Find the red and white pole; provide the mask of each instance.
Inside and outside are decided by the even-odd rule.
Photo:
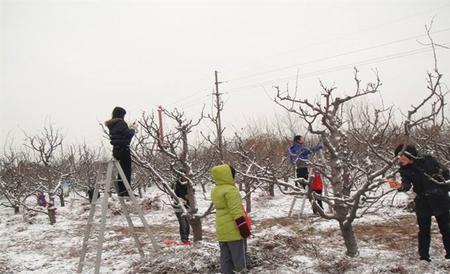
[[[164,141],[163,124],[163,110],[162,106],[158,106],[159,125],[159,141],[161,145],[164,145]]]

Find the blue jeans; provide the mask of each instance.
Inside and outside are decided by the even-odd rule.
[[[182,216],[183,212],[175,212],[176,215],[179,223],[179,231],[181,239],[181,241],[189,241],[190,227],[189,221],[187,216]]]

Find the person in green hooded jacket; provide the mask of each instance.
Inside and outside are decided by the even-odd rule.
[[[211,193],[212,202],[216,210],[216,237],[219,242],[221,265],[221,271],[226,274],[239,272],[243,273],[247,271],[246,252],[246,240],[250,235],[250,229],[244,216],[244,211],[242,207],[240,193],[234,182],[235,169],[226,164],[213,167],[211,171],[211,175],[215,185]]]

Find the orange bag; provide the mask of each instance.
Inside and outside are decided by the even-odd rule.
[[[241,205],[243,212],[243,216],[250,231],[251,231],[252,222],[246,211],[243,206],[244,205]]]

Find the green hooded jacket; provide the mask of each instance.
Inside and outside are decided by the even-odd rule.
[[[211,192],[211,198],[216,211],[216,240],[225,242],[230,241],[234,241],[243,239],[240,234],[236,224],[235,220],[243,216],[240,193],[235,185],[229,165],[222,165],[216,166],[211,169],[211,176],[216,185]]]

